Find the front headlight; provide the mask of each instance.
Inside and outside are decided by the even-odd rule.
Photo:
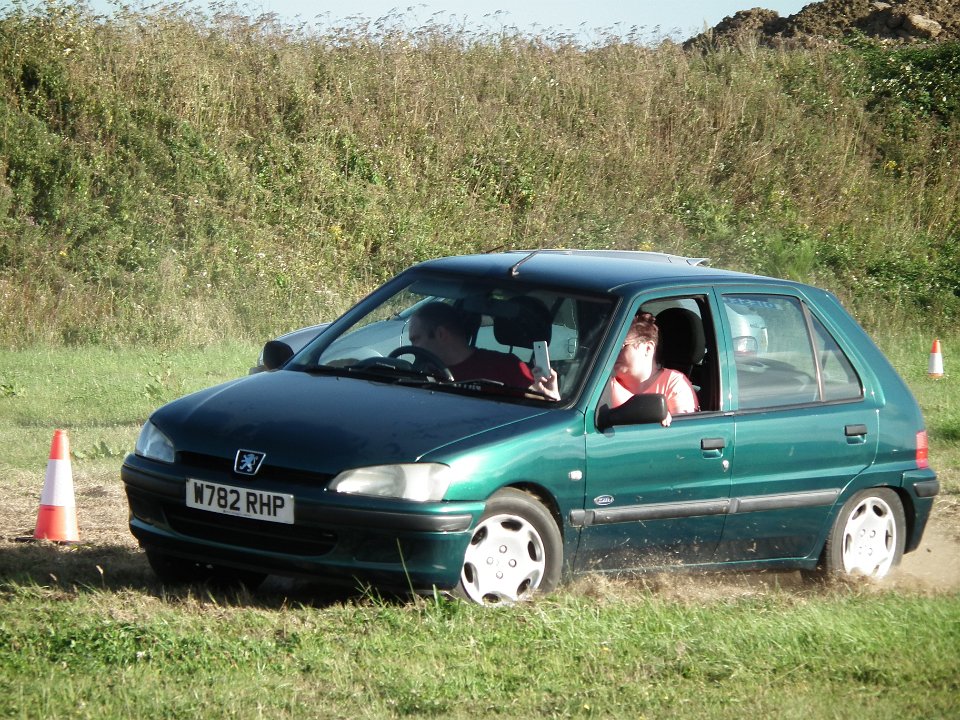
[[[136,443],[135,450],[136,454],[150,459],[168,463],[174,463],[175,453],[173,444],[149,419],[142,428]]]
[[[453,472],[449,466],[435,463],[414,463],[365,467],[344,471],[335,478],[331,485],[332,490],[342,493],[396,498],[422,502],[434,502],[442,500],[451,481]]]

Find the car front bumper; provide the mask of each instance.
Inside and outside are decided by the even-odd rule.
[[[185,506],[185,478],[173,467],[130,455],[120,469],[130,508],[130,529],[143,548],[194,561],[278,575],[310,576],[338,584],[371,585],[385,589],[424,591],[456,587],[472,528],[483,511],[484,502],[422,503],[343,495],[316,488],[272,487],[273,492],[292,492],[297,500],[293,525],[219,514]],[[211,481],[231,482],[219,477]]]

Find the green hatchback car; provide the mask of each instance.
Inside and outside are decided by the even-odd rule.
[[[371,294],[297,350],[278,340],[265,345],[261,372],[183,397],[154,411],[122,467],[132,529],[157,574],[166,581],[199,580],[216,574],[255,583],[268,574],[297,575],[388,590],[447,591],[479,603],[515,602],[554,588],[571,575],[671,569],[793,570],[815,575],[860,574],[881,579],[919,544],[940,484],[929,465],[924,421],[913,395],[875,345],[830,293],[807,285],[711,268],[698,259],[644,252],[539,250],[437,259],[413,266]],[[671,370],[695,396],[696,411],[670,414],[665,394],[643,392],[613,403],[610,382],[626,345],[643,349],[630,333],[635,317],[653,317],[657,328],[656,367]],[[439,349],[442,339],[460,343],[453,355]]]

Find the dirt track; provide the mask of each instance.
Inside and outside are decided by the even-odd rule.
[[[896,586],[908,589],[942,591],[951,591],[960,590],[960,498],[940,496],[937,501],[921,546],[917,551],[905,555],[901,566],[889,581]]]
[[[154,585],[155,581],[127,526],[127,505],[121,482],[114,471],[89,474],[74,469],[74,480],[81,545],[72,549],[62,549],[43,544],[18,542],[17,538],[29,537],[33,533],[43,481],[42,473],[35,477],[20,471],[5,478],[6,496],[0,508],[0,577],[28,577],[41,584],[55,582],[67,587],[73,584],[114,588]],[[876,586],[910,592],[933,593],[960,591],[960,497],[940,496],[937,500],[921,546],[917,551],[906,555],[901,566],[892,576]],[[797,573],[769,574],[750,573],[713,575],[708,578],[686,575],[659,576],[654,580],[645,578],[636,583],[609,583],[593,580],[573,585],[587,594],[614,594],[637,589],[637,585],[668,598],[705,601],[762,593],[772,589],[800,590],[804,587]]]

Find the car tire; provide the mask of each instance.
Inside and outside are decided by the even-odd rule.
[[[149,549],[145,551],[150,567],[163,584],[180,585],[209,582],[216,585],[226,587],[239,583],[249,590],[255,590],[266,578],[267,574],[202,563],[170,555],[157,550]]]
[[[903,506],[897,494],[888,488],[871,488],[857,492],[844,504],[836,519],[825,544],[819,565],[808,577],[819,579],[842,576],[862,576],[874,579],[881,579],[900,563],[905,545],[905,516]]]
[[[559,583],[562,564],[562,540],[559,527],[549,510],[531,494],[514,488],[504,488],[491,496],[481,517],[473,531],[463,562],[460,582],[454,593],[461,598],[483,605],[509,604],[530,599],[536,593],[550,593]]]

